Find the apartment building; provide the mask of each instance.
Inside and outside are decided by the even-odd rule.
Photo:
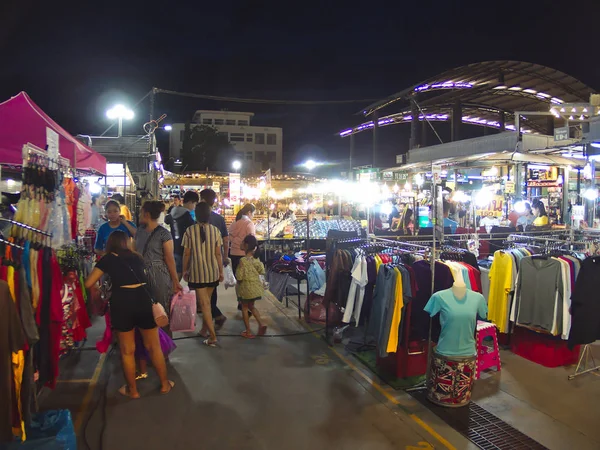
[[[282,173],[282,129],[275,127],[264,127],[250,125],[254,113],[244,112],[197,110],[191,121],[192,125],[206,125],[215,127],[219,133],[227,134],[229,141],[235,148],[243,165],[242,172],[247,173],[256,173],[263,172],[269,169],[277,173]],[[170,137],[170,156],[176,159],[180,158],[183,146],[185,123],[173,123]]]

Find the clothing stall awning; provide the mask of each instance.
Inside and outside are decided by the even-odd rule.
[[[388,169],[388,171],[409,172],[430,171],[433,165],[440,165],[447,169],[452,168],[469,167],[473,168],[480,167],[488,167],[494,165],[505,165],[519,163],[530,163],[553,166],[561,166],[565,167],[570,166],[575,168],[585,166],[586,160],[567,158],[561,156],[503,151],[505,152],[490,153],[461,157],[438,159],[431,161],[409,164]]]
[[[22,149],[25,144],[30,143],[44,149],[50,141],[54,142],[58,141],[58,148],[61,156],[68,159],[72,167],[82,171],[106,175],[106,159],[101,155],[77,140],[53,120],[38,106],[32,100],[24,91],[0,104],[0,164],[18,166],[23,164]]]

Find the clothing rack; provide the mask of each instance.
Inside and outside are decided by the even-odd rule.
[[[332,245],[335,245],[336,250],[341,249],[337,246],[341,245],[345,247],[348,243],[350,247],[354,244],[368,244],[369,242],[367,239],[358,237],[348,237],[344,238],[328,238],[326,247],[329,251]],[[325,329],[324,340],[326,341],[327,345],[332,346],[329,335],[329,302],[325,306],[326,310],[325,311]],[[327,276],[329,273],[329,267],[327,267]],[[308,296],[307,299],[308,302]]]
[[[600,371],[600,365],[596,364],[592,351],[590,347],[591,344],[585,344],[580,356],[579,360],[574,373],[568,376],[568,380],[572,380],[577,376],[581,375],[595,371]],[[591,361],[591,365],[589,364]]]
[[[10,246],[21,250],[25,250],[25,248],[13,242],[0,238],[0,244],[5,244]]]
[[[49,156],[47,151],[40,148],[30,143],[24,145],[22,150],[23,162],[24,167],[28,165],[28,163],[34,162],[38,163],[42,162],[47,163],[48,167],[55,169],[61,168],[62,169],[70,169],[70,163],[68,159],[59,155],[58,159],[54,159]]]
[[[52,237],[52,234],[37,228],[35,228],[17,221],[11,219],[1,218],[0,217],[0,221],[6,222],[11,224],[39,234],[44,235],[42,236]]]

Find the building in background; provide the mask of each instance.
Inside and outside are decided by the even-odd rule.
[[[263,172],[269,169],[277,173],[282,173],[282,128],[274,127],[251,126],[251,120],[255,113],[243,112],[198,110],[194,114],[190,126],[201,125],[211,126],[217,129],[219,133],[227,134],[229,141],[234,147],[242,164],[242,172],[247,173],[256,173]],[[185,131],[185,123],[173,123],[170,137],[170,157],[176,160],[181,158]]]

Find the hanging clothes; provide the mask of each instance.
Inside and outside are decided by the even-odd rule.
[[[568,339],[568,347],[572,348],[580,344],[584,345],[593,343],[600,338],[600,300],[598,296],[600,285],[600,257],[589,257],[582,262],[574,287],[571,300],[572,318],[572,322],[570,332]]]
[[[355,326],[359,326],[360,317],[365,293],[365,289],[368,282],[367,265],[367,261],[365,256],[360,249],[355,250],[357,254],[351,271],[351,282],[346,303],[343,319],[343,323],[350,323],[353,316],[355,320]]]
[[[8,284],[4,281],[0,281],[0,442],[10,442],[13,438],[13,433],[12,424],[14,423],[13,408],[17,400],[16,395],[13,389],[14,369],[13,355],[17,355],[18,362],[18,354],[22,351],[26,344],[26,337],[23,331],[15,302],[11,296]]]

